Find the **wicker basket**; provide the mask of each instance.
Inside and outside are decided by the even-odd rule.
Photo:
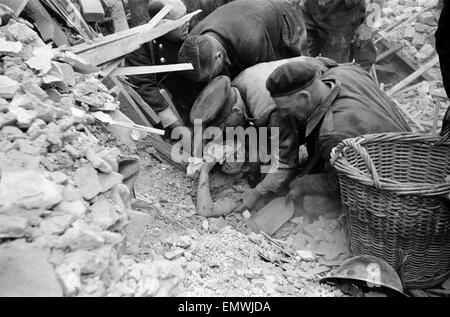
[[[445,183],[445,177],[450,174],[450,140],[439,146],[434,145],[439,139],[431,136],[408,133],[388,133],[384,134],[368,135],[359,138],[346,140],[333,149],[331,163],[339,173],[342,203],[345,214],[345,224],[346,232],[352,252],[357,255],[367,254],[382,258],[396,269],[407,289],[421,289],[435,286],[443,282],[450,275],[450,202],[446,197],[450,192],[450,183]]]

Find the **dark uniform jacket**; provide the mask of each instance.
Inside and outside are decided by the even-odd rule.
[[[202,21],[191,31],[191,35],[202,35],[208,33],[217,38],[225,48],[230,62],[228,73],[232,79],[245,69],[259,63],[266,62],[303,55],[307,55],[306,30],[300,9],[297,9],[286,0],[237,0],[217,9]]]
[[[436,34],[436,48],[440,58],[440,64],[441,70],[443,77],[444,84],[447,94],[450,99],[450,6],[447,1],[444,1],[444,5],[439,22],[438,27]]]
[[[345,139],[367,134],[388,132],[411,131],[407,123],[388,96],[375,84],[369,74],[360,67],[353,64],[344,64],[330,69],[323,76],[322,81],[328,84],[331,88],[330,96],[321,104],[313,115],[301,122],[291,118],[282,118],[274,112],[272,120],[279,120],[280,124],[286,127],[290,126],[291,132],[286,128],[280,136],[280,166],[293,166],[298,154],[299,145],[306,144],[310,162],[317,154],[319,159],[314,171],[321,172],[332,169],[329,163],[331,150]],[[262,193],[278,190],[287,177],[280,177],[281,173],[269,174],[256,188]]]
[[[201,85],[190,81],[186,79],[177,72],[165,73],[142,75],[130,76],[131,83],[138,87],[137,91],[143,98],[156,112],[161,112],[170,106],[159,91],[162,88],[166,89],[172,97],[174,103],[181,116],[186,117],[181,113],[187,113],[188,115],[197,95],[201,90]],[[174,64],[178,63],[178,52],[181,46],[182,42],[172,42],[161,38],[142,45],[138,50],[130,54],[126,58],[126,66],[148,66],[155,65]]]

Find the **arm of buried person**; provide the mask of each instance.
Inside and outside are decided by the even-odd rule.
[[[271,134],[270,141],[270,152],[264,150],[259,147],[260,161],[262,152],[270,157],[270,166],[261,166],[261,172],[266,175],[263,180],[255,188],[248,191],[243,195],[242,202],[235,210],[235,212],[242,212],[253,209],[259,199],[263,196],[270,193],[279,191],[289,178],[293,171],[298,166],[299,148],[300,141],[297,135],[297,127],[288,119],[281,119],[275,111],[270,117],[269,130]]]
[[[216,162],[205,162],[202,167],[200,173],[198,189],[197,194],[197,208],[199,215],[207,218],[212,217],[220,217],[225,216],[233,212],[233,210],[240,204],[231,197],[221,197],[214,201],[212,199],[210,190],[209,179],[209,174],[213,168],[216,164]]]

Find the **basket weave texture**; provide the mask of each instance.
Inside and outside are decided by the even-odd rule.
[[[450,140],[438,146],[439,138],[430,136],[410,133],[387,133],[368,135],[353,139],[347,139],[332,150],[331,163],[339,174],[342,204],[345,215],[345,229],[352,253],[356,255],[369,254],[385,260],[398,272],[406,288],[411,289],[420,289],[433,287],[443,282],[450,275],[450,201],[446,198],[450,191],[450,184],[444,180],[450,174]]]

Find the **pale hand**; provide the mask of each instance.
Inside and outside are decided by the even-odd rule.
[[[255,206],[258,201],[261,197],[262,195],[255,189],[251,189],[243,193],[242,198],[241,197],[242,202],[239,206],[234,209],[234,212],[238,213],[242,213],[246,210],[252,210]]]

